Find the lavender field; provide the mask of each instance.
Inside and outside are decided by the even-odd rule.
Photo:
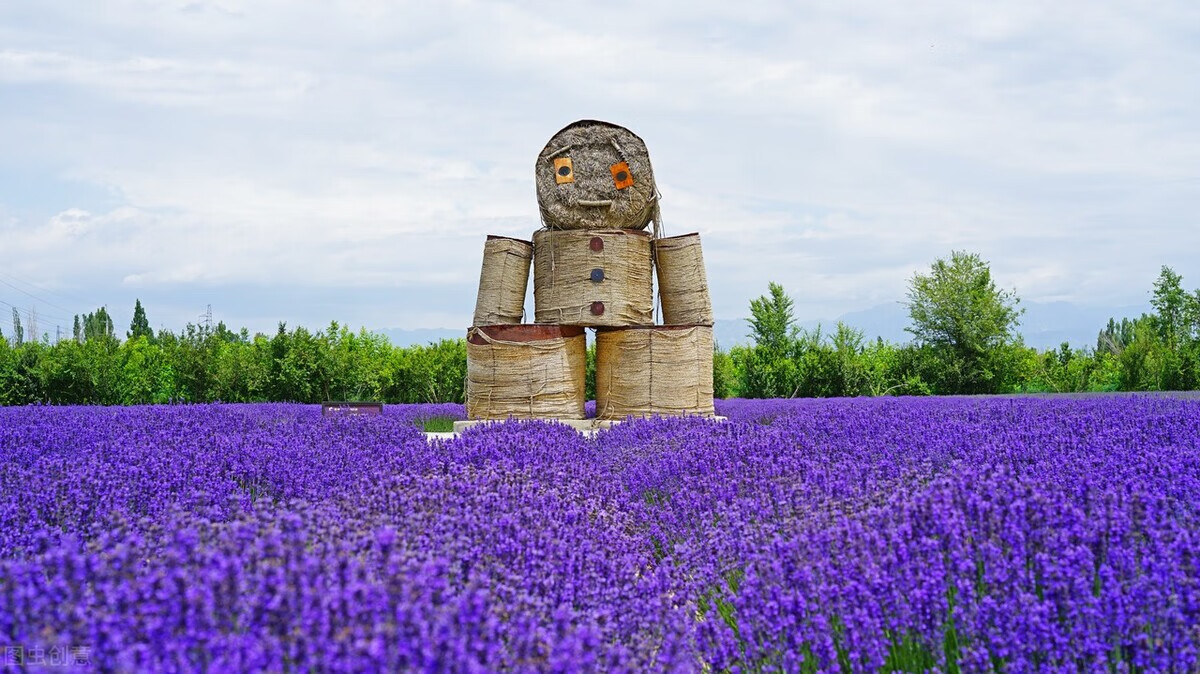
[[[631,422],[589,440],[556,424],[510,423],[477,428],[452,441],[428,443],[419,429],[421,418],[462,414],[461,406],[393,406],[382,416],[323,420],[316,405],[232,405],[123,408],[0,408],[0,641],[10,665],[56,654],[98,671],[844,671],[1198,671],[1200,660],[1200,401],[1143,397],[1068,399],[1008,398],[728,401],[718,404],[729,423],[681,418]]]

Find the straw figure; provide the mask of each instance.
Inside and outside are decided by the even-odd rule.
[[[583,419],[586,328],[597,329],[597,418],[607,421],[658,414],[713,416],[712,311],[698,234],[663,239],[659,198],[645,142],[626,128],[602,121],[582,120],[564,127],[551,138],[536,160],[535,181],[542,226],[529,241],[490,236],[486,244],[473,326],[468,334],[467,415],[472,419],[534,418]],[[531,258],[534,278],[535,325],[521,324]],[[669,325],[654,325],[655,252],[663,315]]]

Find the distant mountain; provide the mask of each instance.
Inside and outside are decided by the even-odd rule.
[[[1066,302],[1030,303],[1020,305],[1027,311],[1022,315],[1019,330],[1027,345],[1044,350],[1058,347],[1064,340],[1074,347],[1094,347],[1097,335],[1110,318],[1137,317],[1150,310],[1149,306],[1126,306],[1114,308],[1082,306]],[[910,324],[907,308],[898,301],[844,314],[834,319],[802,319],[796,324],[807,331],[820,326],[825,334],[832,332],[839,320],[863,332],[868,341],[881,336],[886,342],[903,343],[910,341],[911,335],[904,330]],[[408,346],[464,337],[466,330],[389,328],[375,331],[386,336],[394,346]],[[748,321],[744,319],[717,319],[714,324],[714,337],[720,348],[726,350],[735,345],[750,345],[752,341]]]
[[[1126,306],[1114,308],[1094,307],[1085,307],[1066,302],[1021,304],[1027,309],[1021,320],[1020,330],[1026,344],[1041,349],[1055,348],[1065,341],[1075,348],[1086,346],[1094,348],[1098,334],[1106,325],[1109,318],[1135,318],[1151,311],[1151,306]]]

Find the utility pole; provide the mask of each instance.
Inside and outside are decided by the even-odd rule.
[[[200,316],[204,320],[204,324],[207,333],[212,331],[212,305],[208,303],[207,307],[206,312]]]

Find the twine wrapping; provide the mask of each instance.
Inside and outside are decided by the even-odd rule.
[[[569,125],[554,135],[539,155],[535,165],[535,180],[542,223],[546,228],[562,230],[603,229],[643,229],[657,217],[658,194],[645,141],[623,127],[602,121],[582,120]],[[619,189],[613,167],[622,162],[626,163],[632,184]],[[566,177],[556,173],[565,159],[572,161]],[[555,159],[561,162],[556,169]]]
[[[667,325],[713,325],[713,316],[699,234],[691,234],[654,240],[654,254],[663,321]]]
[[[713,332],[710,326],[655,326],[639,328],[597,330],[596,359],[597,418],[609,420],[623,419],[628,416],[673,415],[714,415],[713,396]]]
[[[488,236],[485,245],[473,322],[474,326],[521,323],[524,315],[524,304],[533,249],[531,242],[503,237]]]
[[[466,412],[469,419],[545,418],[584,419],[586,355],[586,338],[582,329],[556,328],[545,326],[521,325],[476,327],[468,331],[467,348],[467,393]],[[498,335],[515,335],[523,340],[502,338]],[[541,338],[549,332],[556,332],[562,336]]]
[[[560,231],[540,230],[533,236],[535,319],[537,323],[589,326],[615,326],[648,325],[653,322],[653,280],[650,237],[645,233],[625,230],[605,231]],[[595,314],[592,307],[598,302],[603,304],[603,313]],[[599,239],[599,245],[593,245],[593,239]]]

